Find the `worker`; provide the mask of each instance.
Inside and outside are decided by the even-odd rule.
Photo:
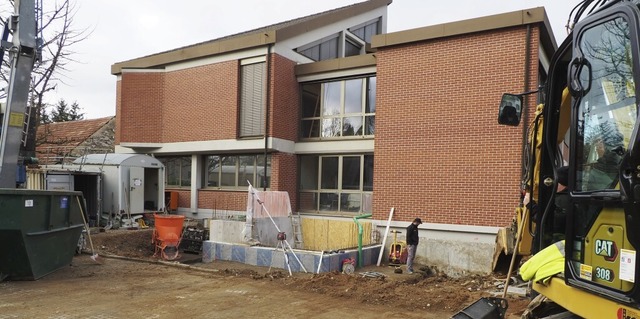
[[[419,238],[418,227],[422,222],[420,218],[415,218],[413,222],[407,227],[406,238],[407,250],[408,254],[407,259],[407,273],[410,274],[414,273],[413,266],[413,262],[415,257],[417,246],[419,242]]]

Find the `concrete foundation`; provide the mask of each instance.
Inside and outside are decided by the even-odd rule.
[[[238,244],[210,241],[203,241],[203,249],[202,262],[209,263],[218,260],[233,261],[252,265],[278,268],[288,270],[284,252],[281,248],[276,249],[272,247],[261,247]],[[342,271],[342,265],[345,259],[353,258],[358,266],[358,250],[345,250],[340,252],[320,254],[321,252],[314,251],[294,250],[295,256],[290,252],[286,253],[289,260],[289,266],[292,272],[302,272],[304,271],[296,259],[296,255],[308,273]],[[381,247],[381,245],[374,245],[372,246],[363,247],[363,266],[376,264]]]

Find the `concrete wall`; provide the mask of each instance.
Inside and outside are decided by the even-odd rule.
[[[202,261],[206,263],[214,262],[218,260],[233,261],[252,265],[285,269],[294,272],[318,273],[325,272],[342,271],[342,266],[346,259],[354,259],[357,267],[359,252],[356,250],[348,250],[343,252],[327,254],[309,251],[292,250],[286,249],[286,259],[284,249],[276,249],[269,247],[255,247],[239,244],[222,243],[209,240],[203,242],[203,254]],[[375,264],[380,250],[380,245],[363,248],[362,254],[363,262],[363,266]]]
[[[235,243],[243,243],[243,237],[242,232],[245,226],[245,222],[243,221],[210,220],[210,240],[218,242]]]
[[[496,235],[498,227],[467,226],[424,223],[419,226],[419,244],[417,249],[415,262],[418,268],[422,266],[435,266],[450,276],[455,277],[470,273],[476,273],[487,274],[492,272],[491,268]],[[405,241],[407,222],[392,222],[389,229],[403,232],[396,238]],[[389,246],[393,241],[393,234],[389,232],[386,241],[382,258],[382,264],[388,263]],[[378,224],[377,230],[384,236],[386,224]]]
[[[454,277],[460,276],[468,273],[476,273],[487,274],[492,272],[491,268],[496,235],[499,227],[491,227],[455,225],[426,223],[419,226],[419,232],[420,242],[417,249],[415,261],[418,267],[423,266],[434,266],[448,275]],[[343,219],[302,217],[302,230],[305,251],[339,250],[357,247],[357,229],[354,222]],[[234,244],[244,244],[242,233],[245,226],[245,221],[210,220],[210,241]],[[363,246],[381,244],[386,228],[386,221],[364,219],[359,221],[364,227]],[[405,241],[408,222],[392,221],[389,230],[395,230],[401,232],[397,236],[397,240]],[[393,234],[389,231],[384,247],[384,251],[381,258],[381,265],[388,265],[389,247],[393,241]],[[379,232],[381,241],[375,242],[371,240],[371,232]],[[379,251],[373,257],[377,263]],[[288,234],[288,239],[293,237]]]

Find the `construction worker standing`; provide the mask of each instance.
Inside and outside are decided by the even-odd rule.
[[[415,256],[417,247],[419,240],[418,225],[422,224],[421,218],[415,218],[413,222],[407,227],[406,240],[408,256],[407,259],[407,270],[408,274],[412,274],[414,270],[413,269],[413,263]]]

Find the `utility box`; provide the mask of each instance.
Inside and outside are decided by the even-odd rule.
[[[132,215],[165,210],[164,165],[154,157],[140,154],[127,154],[109,153],[107,154],[89,154],[76,159],[73,164],[86,169],[98,169],[103,172],[103,197],[102,204],[103,212],[108,212],[113,216],[118,213]]]

